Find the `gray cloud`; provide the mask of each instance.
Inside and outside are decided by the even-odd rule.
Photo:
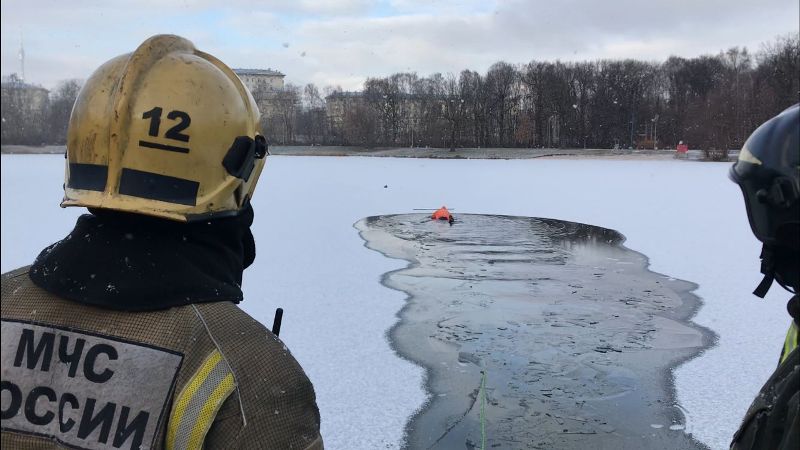
[[[483,71],[499,59],[518,64],[538,60],[588,60],[600,58],[630,58],[661,60],[673,54],[687,57],[718,52],[733,46],[746,46],[752,50],[782,34],[798,31],[798,2],[794,0],[763,0],[759,2],[708,0],[641,1],[637,0],[598,1],[586,0],[505,0],[494,2],[463,0],[428,2],[420,0],[391,0],[377,5],[365,0],[311,2],[254,1],[234,0],[215,2],[210,0],[118,2],[77,1],[63,2],[37,0],[25,2],[2,2],[2,75],[17,71],[17,54],[20,28],[25,32],[26,68],[29,80],[50,87],[63,78],[86,78],[94,68],[111,57],[133,50],[147,36],[168,31],[192,39],[199,48],[212,53],[233,67],[271,67],[287,73],[287,81],[297,83],[340,84],[347,89],[359,88],[366,76],[380,76],[408,69],[422,74],[456,72],[466,68]]]

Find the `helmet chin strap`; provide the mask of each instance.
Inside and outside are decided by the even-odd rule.
[[[798,261],[796,255],[796,250],[764,244],[760,255],[761,261],[761,272],[764,277],[753,293],[753,294],[763,299],[774,281],[791,293],[796,294],[798,285],[800,285],[797,275],[800,271],[798,271]]]
[[[753,292],[753,294],[763,299],[769,290],[775,278],[775,266],[774,253],[771,248],[766,245],[763,245],[760,257],[761,259],[761,273],[764,274],[764,278]]]

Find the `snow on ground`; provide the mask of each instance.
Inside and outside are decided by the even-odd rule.
[[[459,213],[482,213],[558,218],[616,229],[629,238],[625,245],[650,257],[653,271],[695,282],[704,304],[694,321],[718,333],[718,345],[676,370],[678,402],[688,415],[687,431],[714,448],[725,448],[750,402],[775,366],[789,320],[785,310],[786,293],[775,285],[764,302],[749,294],[759,281],[759,244],[750,233],[739,188],[727,179],[728,163],[702,163],[682,161],[540,160],[438,160],[344,157],[305,157],[270,156],[253,203],[256,213],[254,228],[258,251],[256,263],[245,272],[243,309],[270,327],[275,307],[286,309],[281,335],[314,382],[322,417],[323,436],[329,449],[394,448],[400,445],[405,420],[424,402],[423,371],[393,354],[385,337],[405,299],[402,293],[385,288],[378,282],[384,273],[405,265],[366,249],[352,224],[365,216],[412,212],[412,208],[437,208],[444,203]],[[30,263],[44,246],[67,235],[82,208],[59,209],[64,159],[54,155],[2,155],[2,272]]]

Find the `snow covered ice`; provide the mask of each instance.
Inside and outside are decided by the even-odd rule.
[[[750,232],[739,188],[726,178],[730,163],[701,163],[682,161],[534,160],[444,160],[270,156],[254,199],[257,256],[255,264],[245,272],[243,309],[269,327],[276,307],[285,308],[281,337],[314,382],[322,417],[322,433],[328,448],[394,448],[401,447],[405,422],[424,403],[423,370],[394,355],[385,335],[404,303],[404,295],[379,284],[384,273],[403,267],[405,262],[389,259],[367,249],[352,224],[367,216],[399,213],[446,204],[458,212],[556,218],[615,229],[627,237],[626,246],[649,257],[653,271],[699,284],[696,293],[704,303],[694,321],[720,335],[716,346],[675,370],[677,399],[687,418],[684,431],[715,449],[727,448],[731,437],[756,393],[775,367],[789,320],[784,308],[789,295],[775,286],[764,301],[749,294],[760,280],[758,255],[761,247]],[[2,155],[2,271],[30,264],[39,251],[68,234],[82,208],[59,209],[64,163],[62,155]],[[312,218],[296,217],[298,207]],[[680,424],[659,424],[679,431]]]

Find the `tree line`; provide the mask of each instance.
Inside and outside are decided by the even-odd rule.
[[[262,126],[272,144],[383,146],[479,147],[672,148],[681,141],[698,149],[738,149],[755,127],[800,99],[800,34],[790,34],[766,44],[755,54],[737,46],[719,54],[690,58],[672,57],[661,63],[628,59],[575,62],[532,61],[526,64],[494,63],[484,75],[470,69],[454,74],[419,76],[412,71],[367,79],[361,92],[342,92],[342,88],[286,85],[282,91],[256,91],[252,93],[262,107]],[[62,82],[38,109],[25,106],[25,96],[8,95],[4,82],[2,144],[65,144],[69,114],[81,84],[76,79]]]
[[[25,84],[13,73],[3,82],[2,93],[2,128],[1,141],[3,145],[32,145],[65,144],[68,124],[73,105],[83,83],[74,79],[60,82],[54,90],[49,92],[42,88]]]
[[[320,100],[319,90],[311,84],[302,89],[288,85],[279,120],[265,118],[266,129],[275,143],[323,144],[369,146],[487,147],[672,148],[682,141],[694,149],[738,149],[756,126],[800,100],[800,34],[776,38],[753,55],[745,48],[734,47],[718,54],[690,58],[672,57],[661,63],[632,60],[602,60],[586,62],[534,61],[520,66],[498,61],[484,74],[465,69],[458,75],[437,73],[423,78],[412,72],[367,79],[361,92],[343,92],[339,89],[326,88],[325,102]]]

